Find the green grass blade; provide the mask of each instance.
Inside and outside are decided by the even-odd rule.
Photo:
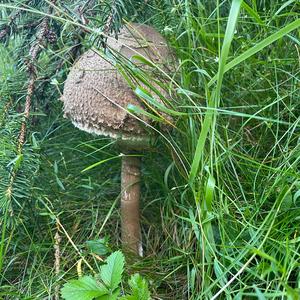
[[[273,17],[273,18],[278,15],[280,15],[278,14],[288,6],[293,3],[297,1],[295,0],[290,0],[286,2],[275,12],[275,13]]]
[[[219,101],[220,93],[223,77],[225,71],[224,70],[230,47],[233,38],[236,25],[242,1],[240,0],[234,0],[231,7],[227,24],[224,41],[222,48],[220,57],[218,74],[216,75],[218,79],[216,90],[212,95],[212,97],[208,104],[208,107],[214,107]],[[200,162],[202,157],[203,151],[207,137],[212,122],[213,114],[209,109],[206,113],[203,124],[197,144],[195,153],[191,168],[189,179],[189,183],[193,183],[198,171]]]
[[[112,160],[119,159],[120,157],[120,155],[119,155],[117,156],[116,156],[106,159],[99,161],[87,167],[81,171],[82,173],[92,169],[107,162]]]
[[[205,198],[206,208],[209,212],[212,211],[212,205],[214,196],[214,192],[216,183],[214,177],[211,175],[210,175],[207,182],[206,189]]]
[[[257,44],[240,55],[234,59],[225,66],[224,73],[236,66],[247,59],[263,49],[279,39],[283,37],[300,26],[300,19],[297,19],[291,23],[266,38]],[[217,80],[218,76],[216,75],[215,75],[208,84],[210,86]]]
[[[242,3],[242,9],[243,7],[246,11],[258,24],[263,25],[265,24],[262,20],[257,12],[250,6],[245,2]]]

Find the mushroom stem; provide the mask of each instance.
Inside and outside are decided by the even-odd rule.
[[[139,207],[140,193],[140,166],[141,162],[139,157],[132,156],[128,156],[124,155],[122,158],[121,185],[121,236],[124,249],[141,256],[143,255],[142,250],[141,240],[140,217]]]

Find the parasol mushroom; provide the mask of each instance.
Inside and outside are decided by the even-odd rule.
[[[121,237],[124,248],[138,255],[142,256],[139,204],[140,194],[140,157],[135,154],[148,148],[150,144],[150,137],[140,120],[128,113],[127,108],[129,104],[145,109],[144,105],[136,96],[125,80],[112,64],[90,49],[83,54],[71,69],[64,86],[62,100],[64,104],[64,115],[69,118],[76,127],[87,132],[110,137],[116,139],[122,153],[121,186]],[[146,25],[132,24],[122,29],[117,40],[108,37],[107,45],[116,52],[129,59],[135,54],[141,54],[154,63],[166,62],[170,52],[163,37],[152,28]],[[147,117],[141,116],[143,122],[152,123]]]

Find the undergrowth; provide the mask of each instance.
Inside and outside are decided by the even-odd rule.
[[[152,299],[299,299],[300,291],[299,265],[300,261],[299,215],[300,211],[300,178],[299,174],[300,138],[299,72],[300,68],[299,1],[238,1],[214,1],[152,0],[143,7],[143,1],[134,2],[120,1],[116,11],[107,6],[96,5],[92,15],[88,15],[89,23],[83,24],[73,3],[55,3],[50,24],[57,36],[56,44],[45,47],[36,64],[39,76],[25,144],[21,153],[17,151],[18,138],[26,92],[27,77],[24,53],[35,35],[24,31],[23,24],[38,22],[46,10],[36,1],[10,1],[0,4],[4,24],[22,3],[27,10],[9,28],[13,33],[0,46],[0,125],[0,191],[1,233],[0,256],[0,298],[5,299],[52,299],[65,283],[78,278],[78,267],[85,277],[97,271],[98,259],[105,259],[105,255],[96,254],[89,249],[87,242],[106,239],[110,253],[121,248],[119,233],[120,159],[112,141],[106,138],[93,137],[74,128],[62,115],[61,95],[64,81],[75,57],[88,48],[93,47],[100,51],[103,41],[100,33],[107,16],[112,10],[116,13],[111,31],[116,34],[122,20],[143,22],[155,26],[167,39],[178,61],[170,74],[162,74],[164,87],[168,90],[167,109],[174,126],[169,132],[162,131],[153,151],[143,154],[143,167],[142,232],[145,258],[127,262],[123,289],[128,290],[128,279],[131,274],[138,273],[148,280]],[[85,172],[81,172],[96,162],[103,163]],[[121,66],[133,75],[132,65]]]

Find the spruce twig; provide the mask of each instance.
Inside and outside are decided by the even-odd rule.
[[[41,51],[43,42],[47,39],[47,35],[49,31],[49,27],[48,24],[49,20],[46,16],[41,23],[41,28],[38,34],[37,40],[32,46],[29,51],[30,56],[30,60],[27,65],[30,79],[28,85],[27,89],[27,93],[24,110],[24,116],[25,120],[22,122],[20,132],[18,144],[18,153],[22,153],[22,148],[25,141],[26,129],[26,125],[30,114],[32,99],[34,92],[35,87],[35,83],[37,76],[35,65],[36,59],[37,61],[38,56]]]
[[[35,63],[42,48],[42,45],[47,36],[49,29],[49,24],[48,26],[49,20],[47,16],[42,20],[40,29],[38,33],[36,42],[32,46],[30,49],[29,54],[31,58],[27,65],[28,69],[29,76],[29,80],[27,88],[27,92],[24,109],[23,113],[25,118],[21,124],[21,126],[18,141],[17,150],[17,154],[21,155],[25,141],[27,122],[28,121],[31,109],[32,98],[34,93],[35,85],[37,74],[35,67]],[[7,200],[10,202],[12,195],[13,187],[17,174],[17,170],[12,170],[10,177],[9,184],[6,191]],[[10,204],[9,212],[11,217],[13,215],[13,209]]]
[[[3,39],[9,34],[11,30],[11,26],[15,23],[15,20],[19,17],[23,10],[21,9],[19,9],[10,16],[9,19],[8,23],[5,26],[0,32],[0,42]],[[29,0],[25,2],[21,7],[23,7],[29,4],[30,0]]]

